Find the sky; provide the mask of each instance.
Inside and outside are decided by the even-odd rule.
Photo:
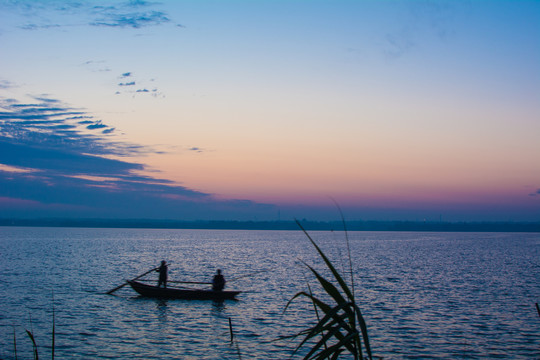
[[[83,218],[134,218],[192,220],[338,220],[337,202],[347,220],[468,221],[540,221],[540,1],[322,1],[316,0],[264,1],[108,1],[0,0],[0,218],[78,217]]]

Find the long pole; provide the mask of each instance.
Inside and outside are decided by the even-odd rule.
[[[247,274],[240,276],[227,280],[229,282],[235,281],[244,278],[249,277],[256,274],[271,271],[271,269],[267,269],[263,270],[260,270]]]
[[[128,284],[128,282],[126,282],[123,284],[118,286],[113,289],[109,290],[106,294],[111,294],[116,291]],[[132,279],[132,281],[136,280],[140,278],[141,278],[149,273],[158,269],[157,267],[156,267]]]

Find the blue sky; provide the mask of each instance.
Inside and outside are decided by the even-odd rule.
[[[293,218],[336,219],[332,197],[340,204],[349,218],[391,220],[490,220],[537,221],[540,217],[540,29],[540,1],[0,1],[0,217],[81,217],[268,220]]]

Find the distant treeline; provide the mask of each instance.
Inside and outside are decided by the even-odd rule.
[[[0,219],[0,226],[63,227],[114,228],[143,228],[166,229],[211,229],[234,230],[299,230],[298,225],[293,221],[206,221],[202,220],[196,221],[141,219],[48,219]],[[412,221],[368,221],[354,220],[345,222],[347,230],[352,231],[433,231],[446,232],[450,231],[459,232],[540,232],[540,222],[426,222]],[[343,221],[312,221],[304,219],[299,221],[306,230],[344,231]]]

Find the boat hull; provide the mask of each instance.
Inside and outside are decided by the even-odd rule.
[[[218,301],[230,299],[235,299],[235,296],[241,292],[237,291],[224,291],[202,290],[188,289],[168,288],[164,288],[141,283],[136,281],[128,281],[129,285],[138,293],[142,296],[149,297],[174,299],[197,300],[216,300]]]

